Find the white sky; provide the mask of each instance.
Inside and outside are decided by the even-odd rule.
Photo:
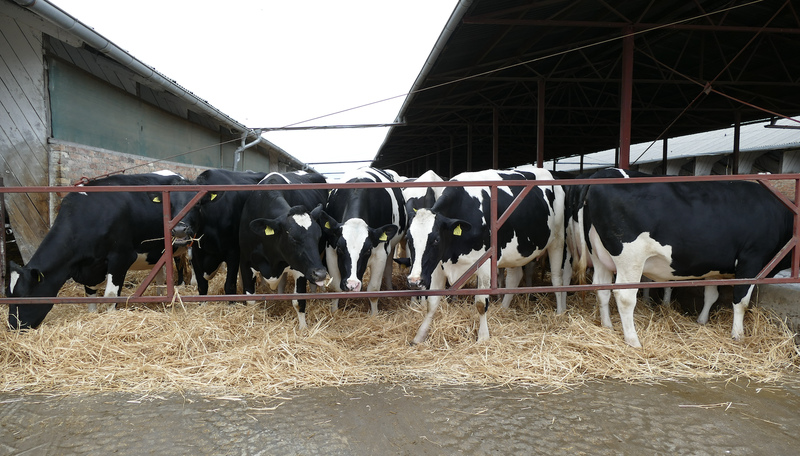
[[[81,0],[49,0],[54,4],[131,54],[249,128],[280,127],[407,93],[415,80],[458,0],[229,0],[224,2],[189,0],[139,0],[135,1]],[[373,159],[386,134],[387,128],[346,130],[273,132],[265,135],[267,139],[302,161],[309,163]],[[317,120],[306,125],[372,124],[393,122],[405,98],[401,97],[372,106]],[[323,173],[336,173],[368,164],[312,165]]]

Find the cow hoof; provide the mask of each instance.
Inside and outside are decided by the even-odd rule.
[[[628,345],[634,348],[642,348],[642,346],[638,339],[639,338],[633,339],[627,339],[626,337],[625,341]]]

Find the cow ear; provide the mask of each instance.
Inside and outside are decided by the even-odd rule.
[[[269,219],[259,218],[261,219],[256,219],[250,222],[249,226],[252,232],[259,235],[267,237],[275,235],[280,229],[280,224],[277,220],[273,219]]]
[[[225,193],[224,191],[219,191],[213,190],[215,191],[209,191],[199,200],[198,205],[202,205],[211,203],[215,203],[219,201]]]
[[[9,269],[13,272],[22,273],[24,268],[20,266],[13,261],[14,260],[9,260]]]
[[[463,220],[452,219],[447,222],[447,230],[451,232],[455,236],[461,236],[465,232],[469,231],[471,228],[471,224]]]
[[[323,209],[322,204],[318,204],[310,213],[311,219],[317,221],[319,220],[322,213],[323,213]]]
[[[371,229],[370,232],[374,245],[376,245],[380,242],[387,242],[395,236],[399,230],[397,226],[392,224],[389,224],[384,226],[377,229]]]
[[[340,231],[341,227],[339,223],[335,219],[322,210],[319,214],[318,222],[322,228],[323,232],[330,235],[336,234]]]

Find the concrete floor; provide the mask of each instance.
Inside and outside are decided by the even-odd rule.
[[[782,385],[758,385],[747,383],[698,382],[637,385],[609,381],[590,383],[571,390],[540,394],[537,390],[515,387],[435,387],[381,384],[296,390],[280,398],[210,397],[187,393],[139,396],[126,393],[57,396],[0,394],[0,455],[245,455],[482,454],[614,454],[773,455],[796,454],[800,445],[800,376]]]

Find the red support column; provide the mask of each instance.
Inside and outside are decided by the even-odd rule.
[[[631,127],[632,117],[631,113],[632,103],[633,65],[633,55],[634,45],[633,28],[629,26],[624,29],[622,64],[621,103],[620,110],[621,114],[620,127],[619,167],[623,169],[630,169],[630,162]]]

